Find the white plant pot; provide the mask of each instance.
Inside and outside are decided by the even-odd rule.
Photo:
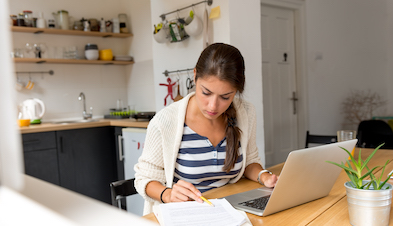
[[[391,184],[386,183],[381,190],[366,190],[354,188],[351,186],[352,182],[346,182],[344,185],[346,189],[349,215],[351,225],[356,226],[371,226],[369,225],[378,226],[385,226],[389,225],[389,221],[391,204],[393,187]],[[362,182],[364,183],[369,182],[366,180]]]

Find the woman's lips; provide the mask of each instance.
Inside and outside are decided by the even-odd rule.
[[[206,111],[208,115],[214,116],[218,113],[216,112],[212,112]]]

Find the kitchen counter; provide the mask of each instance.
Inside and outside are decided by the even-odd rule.
[[[149,121],[137,121],[134,119],[100,119],[97,121],[90,122],[72,123],[62,124],[45,122],[40,124],[31,125],[27,127],[19,127],[21,134],[33,133],[44,132],[64,130],[78,129],[87,128],[100,127],[109,126],[130,127],[143,128],[147,128]]]

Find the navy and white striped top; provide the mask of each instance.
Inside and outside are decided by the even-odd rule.
[[[183,180],[191,183],[202,193],[213,188],[220,187],[228,183],[230,179],[236,177],[239,173],[242,167],[243,155],[241,154],[238,158],[233,169],[228,174],[223,170],[224,162],[226,155],[226,141],[225,137],[215,148],[211,143],[208,138],[200,135],[195,132],[185,124],[184,126],[183,135],[175,167],[174,181],[175,183],[179,180]],[[239,152],[241,153],[241,147],[239,147]]]

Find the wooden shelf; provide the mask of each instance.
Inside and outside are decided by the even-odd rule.
[[[130,33],[121,33],[101,32],[88,32],[77,30],[66,30],[58,29],[40,28],[26,27],[12,26],[12,31],[15,32],[21,32],[39,34],[43,33],[46,34],[66,35],[85,36],[90,36],[101,37],[108,38],[106,37],[123,38],[131,37],[134,36]]]
[[[96,60],[76,59],[60,59],[40,58],[14,58],[14,62],[17,63],[36,63],[41,64],[39,63],[59,64],[86,64],[105,65],[130,65],[134,63],[133,61],[112,61]]]

